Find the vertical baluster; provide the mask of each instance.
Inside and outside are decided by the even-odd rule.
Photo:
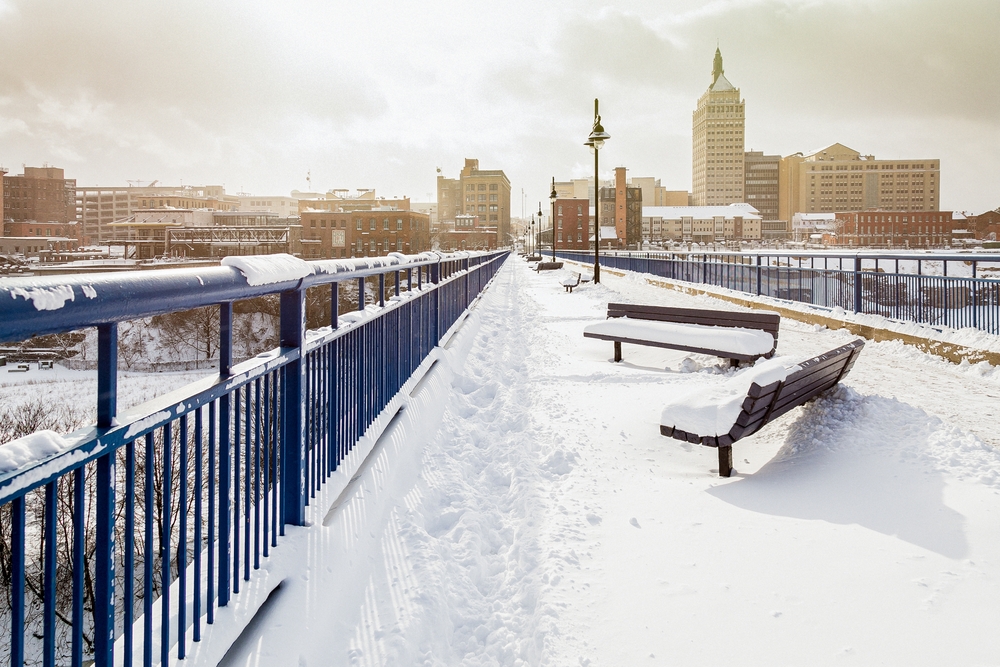
[[[379,301],[379,306],[384,308],[385,302],[385,273],[380,273],[378,277],[378,281]]]
[[[281,415],[279,407],[280,385],[280,376],[278,372],[271,373],[272,380],[271,427],[271,472],[272,476],[271,509],[271,545],[276,547],[279,531],[278,491],[280,487],[281,475],[281,461],[279,457],[279,435],[281,427],[280,423]]]
[[[135,441],[130,441],[125,446],[125,519],[123,552],[124,570],[123,615],[124,654],[123,658],[125,667],[131,667],[133,662],[134,636],[133,630],[135,601],[135,489]]]
[[[85,470],[82,465],[73,472],[73,492],[72,515],[73,539],[72,564],[72,627],[71,650],[71,664],[75,667],[81,667],[83,651],[83,598],[84,574],[83,570],[84,554],[84,482]]]
[[[253,450],[251,413],[252,405],[251,385],[247,384],[244,389],[245,397],[244,423],[245,435],[245,446],[244,495],[244,571],[243,575],[244,581],[249,581],[251,564],[250,552],[251,544],[250,526],[251,520],[251,492],[252,468],[251,454]]]
[[[188,418],[186,413],[179,418],[179,492],[178,509],[179,513],[177,561],[178,577],[178,659],[184,659],[186,654],[187,606],[187,575],[188,495]]]
[[[260,524],[261,514],[260,510],[261,496],[261,413],[261,378],[256,378],[254,385],[254,502],[254,569],[260,569]]]
[[[230,552],[232,496],[231,489],[232,459],[230,423],[232,394],[224,394],[219,399],[219,422],[218,426],[219,448],[218,531],[218,607],[227,606],[230,596],[230,581],[231,567]]]
[[[236,388],[233,392],[233,415],[232,468],[232,563],[232,593],[237,595],[240,591],[240,574],[241,500],[240,496],[241,482],[240,478],[241,440],[241,388]]]
[[[44,547],[43,566],[44,579],[43,590],[43,666],[48,667],[54,667],[55,663],[56,581],[56,524],[58,480],[45,484],[44,503],[43,542]]]
[[[216,601],[216,592],[215,588],[216,576],[216,472],[217,413],[215,401],[209,403],[209,424],[207,465],[208,469],[208,480],[207,489],[208,493],[207,564],[206,598],[207,604],[207,624],[213,624]]]
[[[11,616],[10,661],[11,666],[21,667],[24,663],[24,625],[25,579],[25,553],[26,549],[25,540],[25,501],[23,496],[19,496],[11,502]]]
[[[263,411],[264,428],[262,432],[264,445],[263,484],[263,547],[263,557],[269,557],[269,499],[272,492],[270,482],[270,475],[271,465],[270,450],[273,445],[270,439],[270,423],[271,415],[270,404],[271,376],[269,372],[263,379],[263,392],[264,396]]]
[[[195,475],[194,518],[193,555],[194,559],[193,574],[194,581],[193,602],[193,641],[200,642],[201,638],[202,553],[203,545],[203,508],[202,504],[203,492],[203,407],[198,407],[195,412],[195,431],[194,435],[195,455]]]
[[[153,585],[154,553],[153,526],[154,504],[153,500],[154,468],[154,435],[151,431],[145,435],[144,466],[145,470],[144,481],[144,548],[143,605],[144,610],[143,623],[143,663],[144,667],[152,667],[153,615]]]
[[[160,619],[161,631],[160,659],[162,667],[169,666],[170,627],[169,621],[170,615],[171,553],[171,523],[172,509],[171,505],[172,481],[172,424],[168,422],[162,429],[163,444],[162,463],[163,469],[162,492],[162,509],[160,542],[161,568],[161,615]]]

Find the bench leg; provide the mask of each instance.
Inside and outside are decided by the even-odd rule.
[[[740,361],[737,359],[730,359],[730,364],[731,368],[735,368],[739,366]]]
[[[732,446],[718,446],[719,468],[719,473],[720,477],[730,477],[732,469]]]
[[[614,361],[619,363],[622,359],[621,341],[614,341]]]

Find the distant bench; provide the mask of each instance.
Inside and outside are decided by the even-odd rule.
[[[742,361],[750,362],[762,357],[772,357],[776,348],[780,318],[777,313],[748,313],[729,311],[679,308],[645,305],[610,303],[608,307],[608,320],[585,326],[584,337],[614,341],[615,363],[622,360],[621,343],[626,343],[665,348],[704,354],[730,359],[734,367]]]
[[[715,390],[720,402],[713,404],[706,392],[687,393],[665,408],[661,417],[660,434],[692,443],[718,448],[720,476],[729,477],[732,469],[732,444],[741,438],[751,435],[773,420],[837,384],[852,368],[864,345],[864,340],[858,339],[850,343],[787,368],[783,366],[782,359],[772,359],[736,373],[725,386]],[[732,394],[733,385],[750,383],[744,397]]]

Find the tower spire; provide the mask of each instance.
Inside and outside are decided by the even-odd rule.
[[[719,76],[724,74],[723,62],[720,49],[717,47],[713,63],[713,86],[717,80],[718,80]]]

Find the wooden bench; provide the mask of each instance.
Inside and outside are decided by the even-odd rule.
[[[661,424],[660,429],[662,435],[692,443],[718,448],[720,477],[729,477],[732,469],[732,443],[754,433],[770,422],[794,408],[801,405],[837,384],[852,368],[864,345],[862,338],[798,364],[798,368],[781,380],[761,386],[755,382],[751,383],[734,424],[726,434],[715,436],[706,436],[686,432],[670,424]]]
[[[563,262],[553,261],[541,261],[537,263],[535,270],[538,272],[550,270],[557,270],[563,268]]]
[[[581,274],[577,272],[572,272],[570,277],[563,280],[562,284],[564,287],[566,292],[572,293],[573,288],[580,285],[581,279]]]
[[[720,327],[763,331],[771,336],[770,348],[756,352],[744,352],[719,346],[713,347],[690,343],[690,336],[683,336],[688,332],[677,329],[677,342],[672,341],[664,328],[664,336],[637,337],[621,334],[611,334],[599,331],[600,325],[586,328],[583,336],[614,341],[615,363],[622,360],[621,343],[626,343],[672,349],[716,356],[729,359],[734,367],[742,361],[749,362],[761,357],[770,358],[776,349],[780,317],[777,313],[749,313],[729,311],[679,308],[632,304],[610,303],[608,307],[608,319],[622,318],[706,327]],[[710,330],[702,333],[713,335],[718,340],[717,330]]]

